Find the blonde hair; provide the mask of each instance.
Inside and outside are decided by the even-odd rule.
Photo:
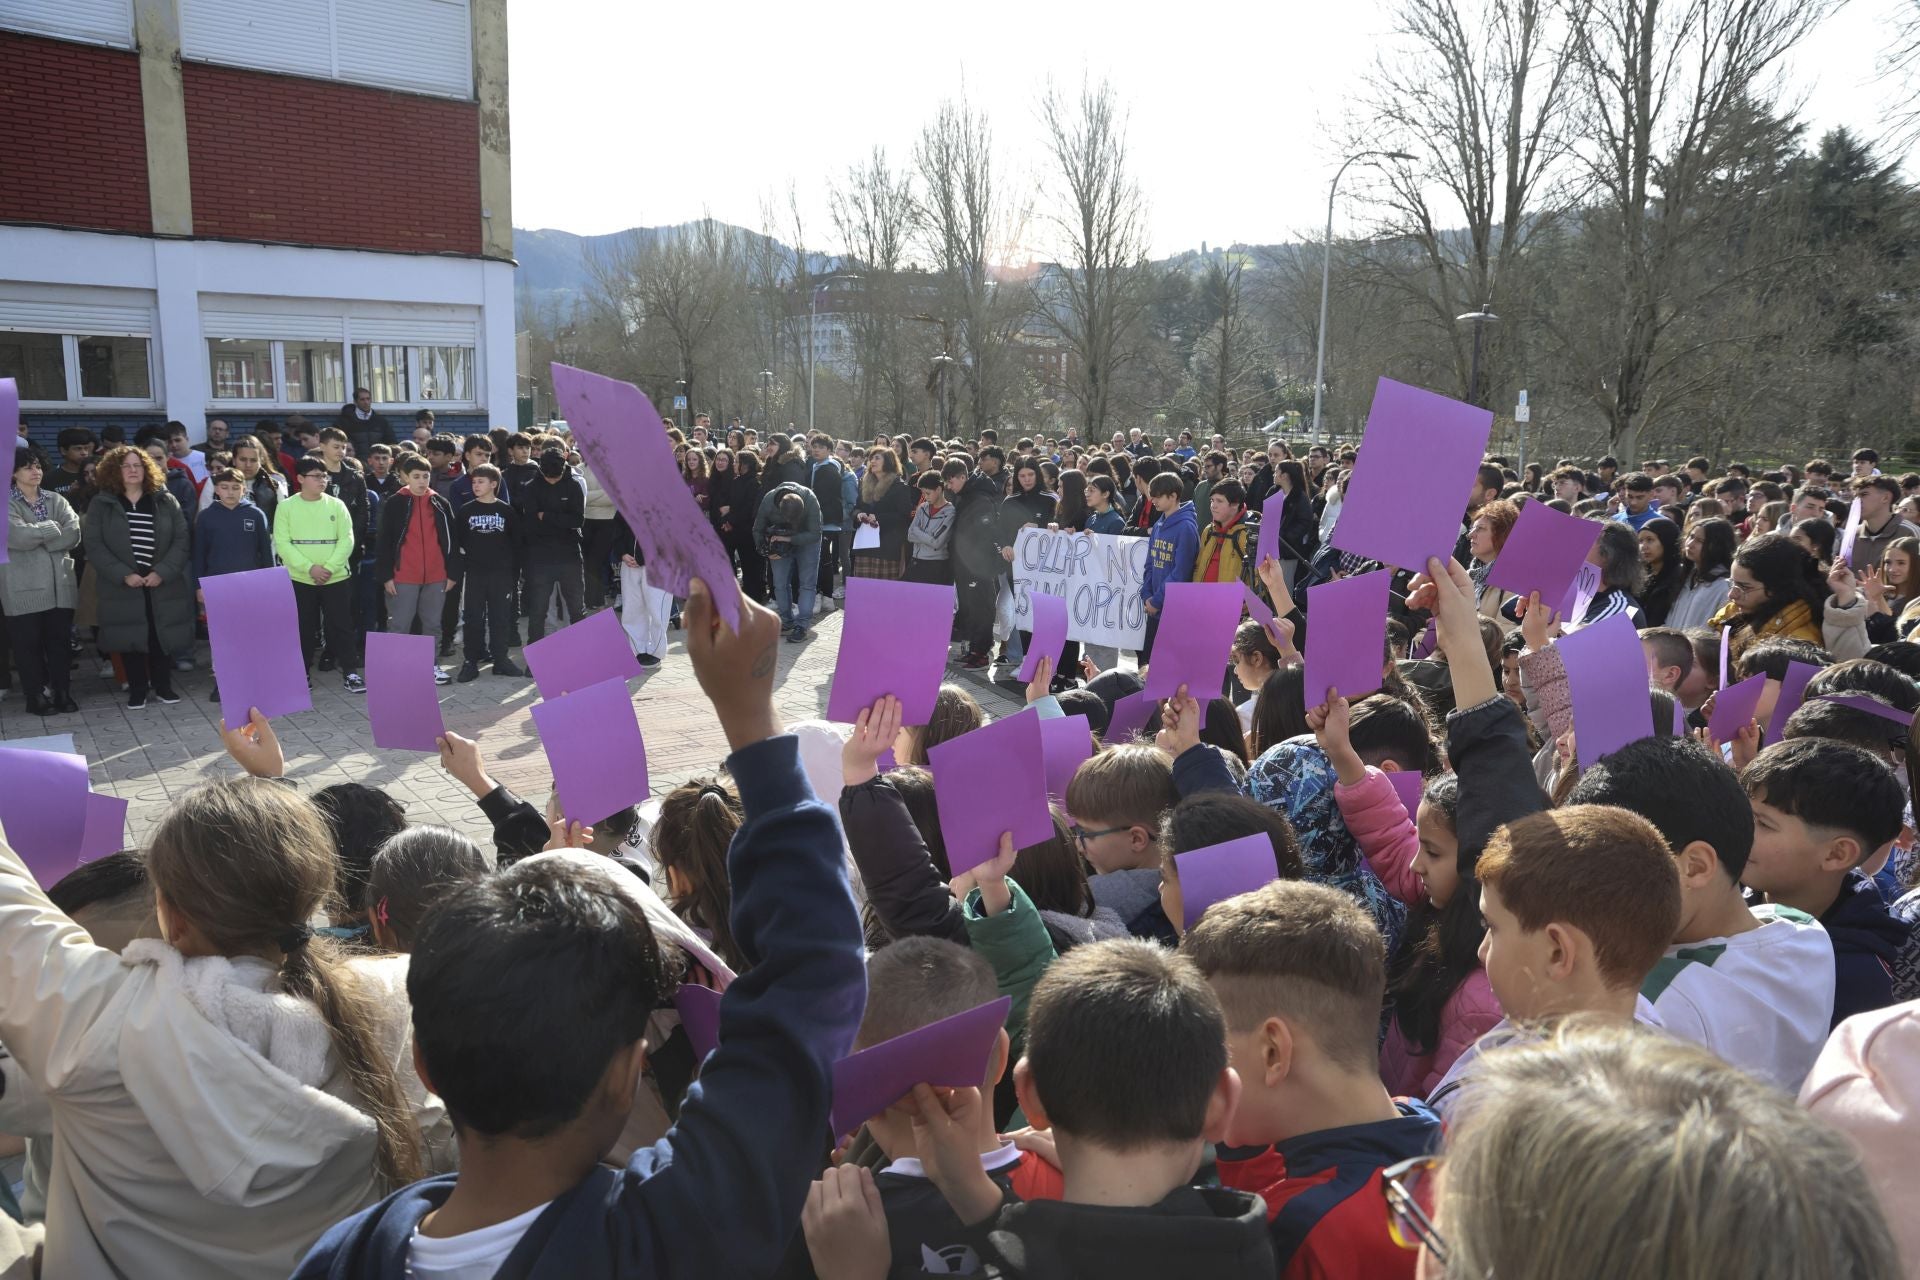
[[[220,955],[281,954],[280,984],[286,994],[315,1004],[328,1030],[332,1053],[376,1127],[377,1170],[384,1184],[395,1188],[423,1177],[422,1140],[391,1061],[376,1040],[377,1003],[331,938],[310,935],[306,924],[334,898],[337,859],[327,826],[312,803],[274,782],[247,778],[209,784],[190,793],[165,817],[146,852],[150,878],[168,913],[191,921]]]
[[[1749,1077],[1698,1046],[1634,1027],[1572,1018],[1542,1041],[1496,1050],[1481,1056],[1454,1112],[1437,1220],[1448,1250],[1445,1278],[1552,1277],[1556,1280],[1612,1280],[1636,1275],[1678,1280],[1738,1277],[1742,1280],[1892,1280],[1902,1274],[1894,1243],[1858,1156],[1845,1137],[1804,1113],[1789,1095]]]

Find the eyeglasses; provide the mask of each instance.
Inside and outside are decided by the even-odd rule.
[[[1123,827],[1094,830],[1090,830],[1074,825],[1069,828],[1069,832],[1077,843],[1082,848],[1092,840],[1112,834],[1128,831],[1130,827]]]
[[[1761,584],[1757,583],[1742,584],[1729,578],[1729,590],[1732,595],[1744,597],[1762,589]]]
[[[1448,1259],[1447,1247],[1434,1222],[1435,1175],[1444,1157],[1429,1155],[1406,1160],[1384,1169],[1382,1175],[1388,1207],[1388,1225],[1391,1238],[1403,1250],[1414,1251],[1424,1246],[1437,1262],[1445,1263]]]

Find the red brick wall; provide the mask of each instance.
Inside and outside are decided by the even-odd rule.
[[[479,254],[481,246],[477,105],[473,104],[188,62],[184,74],[195,235],[401,251]]]
[[[136,232],[152,230],[138,55],[123,51],[0,32],[0,147],[5,149],[0,182],[0,220]]]

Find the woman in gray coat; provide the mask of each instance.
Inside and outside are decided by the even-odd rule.
[[[99,646],[103,651],[120,655],[128,680],[130,710],[145,707],[149,691],[163,703],[177,703],[169,654],[187,652],[193,646],[196,606],[189,570],[188,526],[157,465],[142,449],[117,445],[101,458],[94,473],[98,493],[88,507],[83,524],[85,552],[97,578]]]
[[[0,608],[5,610],[14,663],[22,679],[28,714],[38,715],[79,711],[70,693],[69,643],[77,589],[70,551],[81,542],[80,521],[64,498],[42,487],[43,462],[36,448],[16,447],[9,495],[7,536],[8,562],[0,565]]]

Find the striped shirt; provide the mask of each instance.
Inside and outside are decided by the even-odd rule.
[[[144,496],[139,505],[129,505],[127,516],[129,535],[135,568],[143,573],[151,571],[154,561],[156,540],[153,504]]]

